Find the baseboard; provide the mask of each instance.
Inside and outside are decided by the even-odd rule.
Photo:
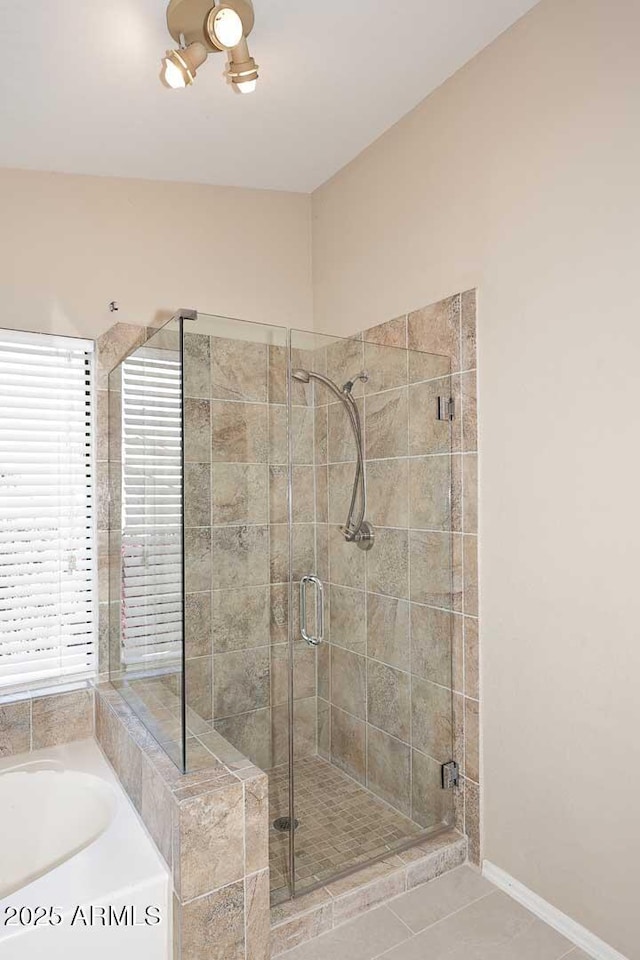
[[[628,960],[623,955],[578,923],[549,903],[490,861],[484,860],[482,866],[482,873],[484,877],[558,932],[595,960]]]

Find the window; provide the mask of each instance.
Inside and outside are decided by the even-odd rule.
[[[180,351],[144,346],[123,362],[122,371],[123,496],[122,501],[122,655],[125,665],[165,668],[180,658],[182,647],[182,407]]]
[[[4,688],[86,676],[94,672],[95,582],[94,498],[92,464],[92,371],[93,345],[90,341],[0,330],[0,690]]]

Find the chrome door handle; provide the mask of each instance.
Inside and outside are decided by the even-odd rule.
[[[324,596],[323,585],[321,581],[318,577],[311,575],[306,575],[301,578],[300,583],[300,629],[302,638],[310,645],[317,646],[324,638]],[[312,583],[316,586],[316,616],[317,636],[311,635],[307,632],[307,606],[306,602],[307,584]]]

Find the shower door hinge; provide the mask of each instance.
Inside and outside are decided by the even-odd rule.
[[[459,764],[453,760],[441,765],[442,789],[451,789],[459,785]]]
[[[453,398],[447,398],[439,395],[438,402],[437,419],[441,421],[452,421],[455,417],[455,402]]]

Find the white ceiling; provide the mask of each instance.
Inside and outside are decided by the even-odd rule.
[[[247,96],[234,95],[223,81],[224,56],[211,56],[190,89],[170,91],[159,82],[160,60],[171,41],[166,28],[164,0],[0,0],[2,68],[0,75],[0,166],[92,174],[188,181],[309,192],[321,184],[535,4],[535,0],[265,0],[254,0],[256,22],[249,48],[262,70],[257,93]]]

